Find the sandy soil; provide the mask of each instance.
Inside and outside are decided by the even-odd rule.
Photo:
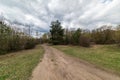
[[[34,70],[32,74],[32,76],[31,80],[120,80],[120,77],[111,73],[109,73],[100,69],[97,68],[89,64],[83,62],[74,58],[70,57],[66,55],[60,51],[56,49],[46,45],[43,45],[43,46],[45,50],[44,58],[43,59]]]

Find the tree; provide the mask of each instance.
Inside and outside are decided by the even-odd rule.
[[[70,33],[69,29],[65,29],[64,32],[65,30],[64,34],[65,32],[64,37],[64,44],[69,45],[67,44],[71,44],[71,31]]]
[[[0,56],[2,54],[6,54],[6,53],[20,50],[26,49],[30,49],[35,47],[36,44],[35,40],[37,40],[31,37],[32,36],[24,35],[24,33],[18,31],[14,28],[10,28],[12,27],[5,24],[3,23],[5,22],[0,22]]]
[[[43,43],[47,43],[48,41],[48,33],[44,33],[41,38],[42,42]]]
[[[74,33],[72,35],[72,44],[77,45],[80,43],[81,30],[79,27],[75,32],[74,30]]]
[[[92,31],[91,35],[94,42],[98,44],[110,44],[115,43],[114,36],[114,32],[116,31],[112,30],[112,26],[103,25],[103,26],[99,28]]]
[[[56,21],[51,22],[51,27],[50,25],[51,30],[50,28],[51,39],[50,37],[51,43],[56,45],[57,44],[62,44],[63,43],[64,29],[63,30],[61,24],[58,20]]]
[[[115,39],[116,43],[120,45],[120,26],[119,24],[116,28],[115,35]]]

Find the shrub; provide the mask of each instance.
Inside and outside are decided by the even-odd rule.
[[[89,38],[85,36],[81,36],[80,39],[80,46],[86,47],[90,47],[90,39]]]
[[[25,49],[30,49],[34,48],[36,44],[34,40],[35,39],[28,39],[25,45]]]
[[[25,49],[29,49],[34,48],[37,43],[37,40],[33,39],[35,38],[29,37],[23,33],[21,32],[17,32],[16,30],[12,29],[8,26],[2,23],[0,23],[0,54],[4,54],[13,51],[11,52]]]

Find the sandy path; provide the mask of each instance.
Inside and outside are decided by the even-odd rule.
[[[120,80],[120,77],[117,76],[113,74],[109,73],[106,72],[96,68],[95,67],[85,63],[81,62],[78,60],[71,57],[65,55],[60,51],[54,48],[44,45],[43,46],[45,50],[44,58],[43,58],[42,62],[40,62],[33,72],[32,77],[32,79],[30,80]]]

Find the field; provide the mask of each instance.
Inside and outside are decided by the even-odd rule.
[[[36,46],[36,48],[34,49],[29,50],[25,50],[13,53],[12,53],[5,55],[1,55],[0,58],[0,80],[28,80],[30,77],[32,73],[32,71],[38,63],[40,60],[40,58],[42,58],[44,50],[43,49],[41,46]]]
[[[96,45],[90,48],[87,48],[75,46],[65,46],[59,45],[61,46],[53,46],[56,48],[62,51],[66,54],[76,57],[91,63],[102,69],[108,70],[114,73],[120,74],[120,48],[118,46],[114,45]]]

